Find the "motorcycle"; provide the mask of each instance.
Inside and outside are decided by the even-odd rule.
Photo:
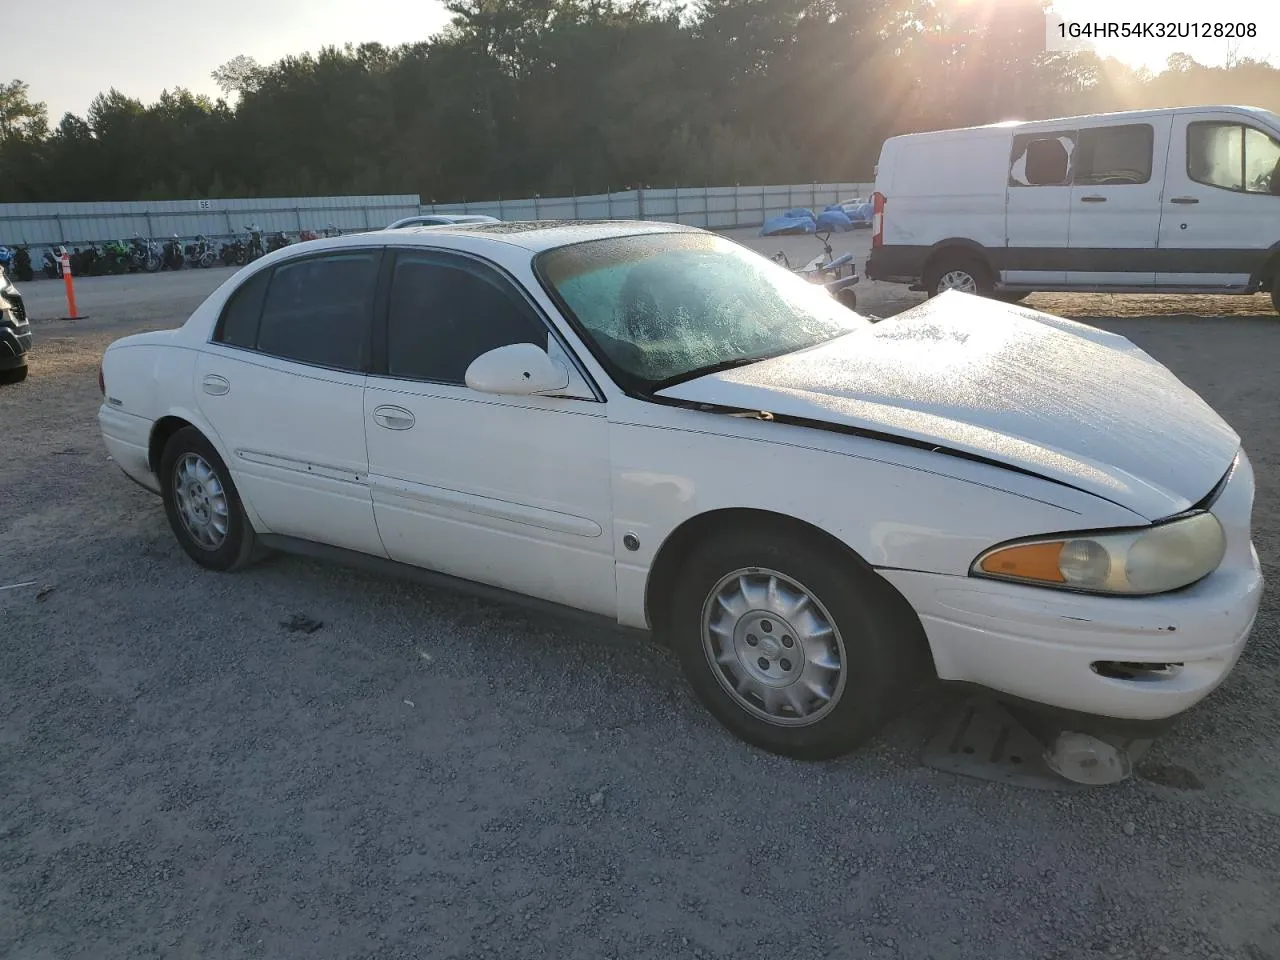
[[[186,262],[181,242],[176,234],[173,234],[169,240],[164,244],[160,269],[180,270],[185,266]]]
[[[278,231],[270,235],[267,240],[266,252],[270,253],[289,245],[291,241],[286,236],[283,232]]]
[[[232,242],[223,243],[220,250],[219,257],[224,266],[243,266],[247,261],[247,254],[244,242],[235,238]]]
[[[66,249],[64,245],[56,245],[43,253],[43,272],[48,279],[58,279],[63,276],[62,261],[61,259]]]
[[[853,287],[859,282],[852,252],[836,257],[829,242],[830,232],[824,232],[816,235],[823,245],[824,252],[797,269],[792,266],[784,251],[779,251],[770,259],[813,283],[822,284],[835,299],[850,310],[856,309],[857,299]]]
[[[102,255],[102,265],[104,274],[119,275],[129,270],[131,261],[128,247],[121,241],[109,241],[103,244]]]
[[[14,274],[13,266],[16,254],[16,251],[6,246],[0,245],[0,272],[7,274]]]
[[[212,244],[204,235],[198,235],[193,243],[187,244],[184,249],[184,254],[186,265],[193,268],[195,267],[208,268],[213,265],[217,257]]]
[[[29,250],[24,246],[19,246],[14,250],[13,267],[16,279],[20,282],[29,282],[34,278]]]
[[[265,254],[262,238],[263,233],[262,228],[255,223],[244,227],[249,234],[249,240],[245,247],[246,253],[246,262],[251,262]]]
[[[145,240],[136,235],[130,242],[129,252],[130,260],[130,272],[144,270],[149,273],[157,272],[160,268],[162,261],[160,252],[153,241]]]
[[[91,245],[83,250],[78,247],[73,248],[70,259],[71,267],[73,276],[100,276],[105,270],[105,265],[101,254],[96,245]]]

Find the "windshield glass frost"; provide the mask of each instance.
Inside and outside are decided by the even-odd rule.
[[[868,321],[840,305],[826,291],[739,245],[712,234],[670,233],[631,236],[586,242],[547,251],[537,258],[538,273],[559,295],[585,333],[616,370],[625,386],[649,387],[721,364],[775,356],[812,346],[866,325]]]

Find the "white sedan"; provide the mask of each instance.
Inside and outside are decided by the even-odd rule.
[[[733,733],[768,750],[808,759],[842,754],[875,732],[922,676],[975,683],[1021,700],[1112,718],[1168,718],[1207,696],[1233,668],[1251,629],[1263,584],[1249,529],[1255,477],[1236,433],[1169,371],[1122,337],[1036,312],[952,292],[875,325],[765,258],[714,234],[669,223],[495,223],[345,236],[273,252],[225,281],[179,329],[133,335],[112,343],[103,356],[100,423],[108,451],[131,478],[161,495],[173,533],[192,560],[215,571],[242,567],[268,548],[362,560],[444,583],[549,602],[669,637],[700,700]]]

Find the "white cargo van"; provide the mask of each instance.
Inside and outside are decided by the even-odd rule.
[[[933,295],[948,288],[1015,299],[1034,291],[1237,293],[1268,291],[1280,311],[1280,115],[1250,107],[1214,106],[1126,112],[1033,122],[1015,122],[894,137],[884,143],[875,175],[872,251],[866,273],[871,279],[908,283]]]

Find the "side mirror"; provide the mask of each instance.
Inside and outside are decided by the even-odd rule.
[[[477,357],[466,370],[465,381],[469,388],[486,393],[512,395],[534,395],[564,390],[569,384],[568,370],[564,364],[548,355],[542,348],[530,343],[519,343],[496,348]]]

